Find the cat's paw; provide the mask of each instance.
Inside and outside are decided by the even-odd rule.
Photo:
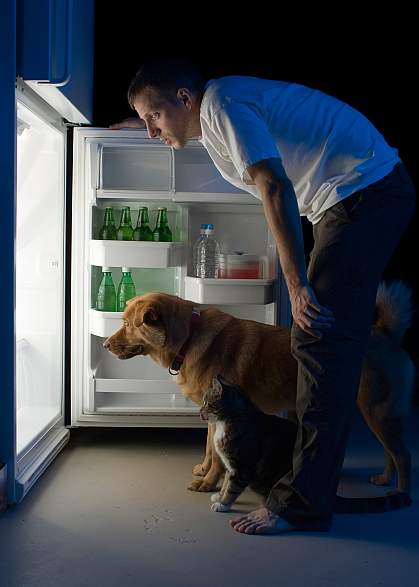
[[[230,505],[223,504],[218,501],[216,501],[211,504],[211,509],[212,511],[221,512],[225,512],[230,511],[231,508]]]
[[[221,498],[221,494],[220,492],[216,492],[218,493],[214,493],[210,498],[210,501],[213,502],[219,502]]]

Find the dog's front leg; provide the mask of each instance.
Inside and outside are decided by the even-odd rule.
[[[200,464],[193,466],[193,475],[204,477],[209,471],[211,467],[212,460],[213,442],[213,437],[215,426],[212,424],[208,423],[207,434],[206,449],[204,461]]]
[[[213,445],[213,439],[215,424],[209,424],[208,427],[209,433],[207,439],[207,448],[209,443],[209,445],[211,456],[211,463],[208,471],[203,478],[197,480],[193,480],[187,488],[192,491],[207,492],[216,490],[218,482],[224,473],[225,469]]]

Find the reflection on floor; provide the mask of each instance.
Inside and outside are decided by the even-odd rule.
[[[70,443],[20,505],[10,508],[0,518],[0,569],[1,585],[7,587],[91,586],[116,587],[175,585],[180,586],[281,586],[327,587],[416,586],[419,573],[419,478],[419,414],[416,408],[409,425],[408,440],[414,457],[413,505],[405,510],[373,515],[335,515],[333,529],[327,534],[296,533],[285,536],[248,536],[235,533],[227,523],[236,513],[248,511],[258,505],[258,497],[248,490],[240,498],[233,513],[217,513],[210,511],[208,494],[190,492],[185,488],[191,477],[191,467],[202,459],[205,430],[137,429],[72,429]],[[342,492],[354,495],[377,493],[377,489],[367,484],[368,476],[382,467],[383,457],[379,445],[357,415],[349,444],[340,486]]]

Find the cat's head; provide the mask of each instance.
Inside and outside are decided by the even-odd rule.
[[[222,420],[228,417],[240,414],[246,407],[249,402],[241,388],[224,380],[220,374],[213,378],[211,387],[205,392],[200,412],[201,419],[211,421]]]

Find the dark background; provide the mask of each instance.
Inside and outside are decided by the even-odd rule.
[[[215,4],[197,5],[187,13],[150,3],[137,9],[123,2],[109,4],[96,1],[94,100],[94,126],[105,126],[134,115],[127,103],[126,92],[130,81],[146,57],[156,55],[184,55],[192,59],[207,78],[233,74],[249,75],[296,82],[322,90],[350,104],[368,117],[391,145],[396,147],[418,186],[417,112],[418,104],[416,54],[418,32],[413,30],[414,17],[406,8],[398,5],[373,16],[367,22],[361,13],[349,13],[349,7],[341,5],[341,14],[319,13],[301,6],[293,14],[280,12],[278,6],[274,11],[261,3],[251,11],[236,6],[236,16],[226,19],[223,8]],[[384,278],[402,278],[412,287],[416,308],[419,304],[418,255],[418,217],[417,213],[388,266]],[[419,316],[415,313],[413,326],[405,336],[404,345],[418,364],[419,360]],[[312,246],[311,225],[302,218],[307,256]]]

